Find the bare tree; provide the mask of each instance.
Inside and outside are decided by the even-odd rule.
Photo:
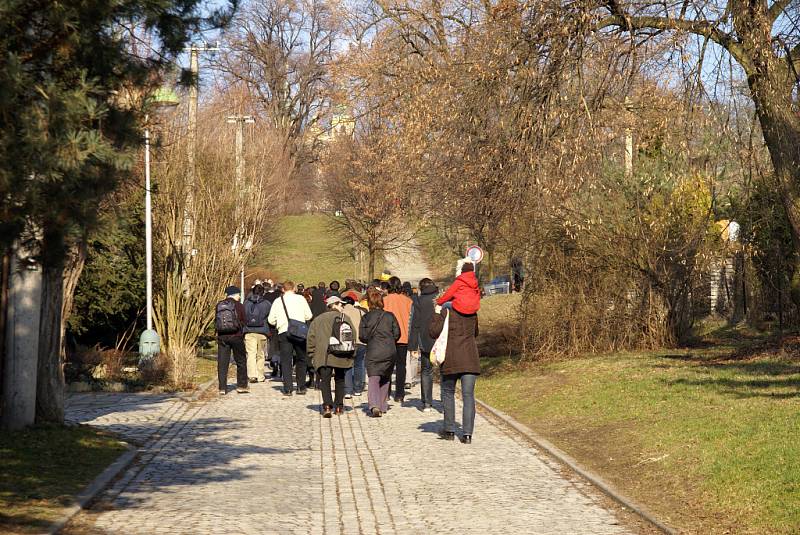
[[[333,142],[324,160],[325,164],[322,170],[322,184],[328,199],[336,211],[331,223],[347,244],[353,241],[368,253],[368,278],[374,277],[378,259],[384,252],[398,248],[407,243],[414,234],[409,229],[405,216],[408,199],[408,190],[393,172],[392,155],[389,147],[391,140],[388,132],[373,128],[355,139],[342,135]]]
[[[213,322],[214,304],[222,298],[225,286],[237,283],[240,269],[269,235],[269,223],[276,214],[275,201],[287,167],[287,158],[279,136],[271,126],[257,123],[245,131],[243,181],[238,184],[235,178],[234,129],[225,122],[225,117],[242,109],[243,103],[218,97],[206,106],[198,118],[198,136],[197,181],[194,193],[196,234],[193,251],[187,258],[182,249],[183,214],[186,202],[186,163],[182,146],[186,135],[185,124],[173,124],[164,137],[154,171],[156,193],[154,205],[156,294],[154,305],[156,328],[162,337],[162,349],[168,357],[171,381],[177,386],[189,384],[193,380],[197,340]],[[185,272],[189,285],[181,277]]]
[[[225,51],[218,66],[226,75],[232,85],[244,85],[262,118],[271,122],[275,130],[281,134],[291,155],[302,153],[307,145],[306,134],[327,112],[332,82],[329,75],[329,67],[334,58],[335,47],[340,31],[340,21],[333,3],[326,0],[249,0],[244,5],[225,37]],[[310,157],[307,152],[301,159]]]
[[[601,37],[611,29],[629,34],[633,45],[638,45],[663,32],[700,36],[702,42],[697,48],[698,60],[702,63],[711,43],[725,50],[736,61],[743,71],[774,169],[782,200],[791,225],[796,250],[800,245],[800,115],[798,109],[797,93],[800,82],[800,13],[796,2],[790,0],[758,1],[726,0],[688,0],[677,2],[638,1],[629,3],[610,0],[597,5],[595,28]]]

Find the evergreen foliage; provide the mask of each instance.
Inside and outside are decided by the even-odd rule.
[[[144,216],[142,204],[136,196],[126,195],[119,204],[114,203],[101,214],[97,231],[90,237],[86,263],[75,293],[72,312],[68,321],[69,330],[81,341],[90,346],[98,342],[107,346],[114,345],[119,334],[129,330],[133,322],[144,323],[145,295],[144,242],[142,231]]]
[[[202,0],[155,0],[146,2],[131,0],[91,0],[80,2],[62,2],[42,0],[0,0],[0,211],[0,244],[6,248],[27,231],[32,239],[34,227],[41,232],[39,254],[47,265],[59,265],[70,242],[83,236],[97,221],[97,203],[113,190],[132,164],[131,151],[141,143],[137,120],[140,111],[122,96],[132,88],[143,89],[154,84],[170,59],[180,52],[192,33],[223,21],[225,13],[216,10],[209,18],[201,15]],[[131,51],[144,34],[152,37],[157,49],[140,55]]]
[[[5,253],[18,241],[24,241],[42,264],[42,282],[36,399],[38,421],[62,422],[64,381],[61,363],[65,314],[70,308],[75,282],[83,266],[87,234],[98,225],[99,206],[133,168],[134,152],[143,141],[138,122],[145,110],[146,96],[159,84],[163,73],[193,34],[222,23],[229,14],[220,8],[205,16],[203,0],[83,0],[77,3],[48,0],[0,0],[0,245]],[[229,0],[230,7],[235,8],[236,0]]]

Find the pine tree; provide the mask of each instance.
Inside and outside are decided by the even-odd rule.
[[[14,243],[25,242],[35,251],[42,268],[43,280],[37,394],[37,420],[63,422],[63,376],[61,360],[65,310],[69,305],[86,255],[85,236],[97,223],[98,206],[132,168],[134,152],[142,142],[138,124],[143,109],[130,99],[120,97],[132,92],[142,94],[157,84],[165,70],[195,32],[224,24],[229,13],[220,9],[204,15],[204,0],[85,0],[77,3],[46,0],[0,0],[0,214],[0,247],[8,252]],[[137,55],[135,44],[148,52]],[[237,3],[232,0],[227,7],[232,11]]]

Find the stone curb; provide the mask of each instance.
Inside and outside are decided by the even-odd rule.
[[[217,380],[216,378],[212,378],[197,387],[197,388],[190,392],[183,393],[179,397],[185,401],[190,402],[195,402],[199,400],[199,398],[215,384]]]
[[[598,475],[581,466],[577,461],[526,426],[505,413],[496,409],[476,398],[477,405],[533,442],[541,449],[554,458],[568,467],[583,478],[587,480],[609,497],[626,508],[632,511],[663,532],[669,535],[677,535],[679,532],[663,523],[644,507],[621,493]]]
[[[61,519],[53,523],[46,532],[49,535],[55,535],[77,514],[83,509],[113,481],[116,477],[130,466],[139,454],[139,450],[131,445],[127,444],[127,451],[109,466],[98,476],[82,491],[74,498],[75,504],[70,507],[64,514]]]

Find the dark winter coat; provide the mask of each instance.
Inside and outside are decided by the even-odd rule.
[[[267,320],[271,307],[271,303],[263,296],[257,296],[251,293],[246,299],[244,304],[246,323],[243,329],[244,333],[257,333],[267,335],[269,331],[269,326]],[[250,314],[246,313],[250,310]]]
[[[312,300],[310,306],[312,313],[315,318],[324,313],[327,309],[325,302],[325,289],[317,287],[315,287],[312,292]]]
[[[362,317],[360,325],[359,339],[367,345],[365,362],[368,376],[376,376],[387,377],[391,374],[396,352],[396,342],[400,337],[400,327],[395,317],[392,313],[379,309],[373,309]]]
[[[430,352],[435,341],[435,338],[431,338],[429,331],[431,320],[434,313],[435,297],[438,290],[435,286],[428,288],[422,293],[414,298],[411,315],[411,323],[408,349],[411,351],[419,350],[425,352]]]
[[[456,310],[444,311],[440,314],[433,314],[430,326],[429,335],[434,338],[438,337],[443,329],[445,314],[450,314],[445,360],[441,367],[441,373],[446,375],[463,373],[480,374],[480,364],[476,338],[478,334],[478,319],[477,314],[462,314]]]
[[[332,333],[333,325],[335,318],[343,316],[345,322],[353,329],[353,325],[347,315],[336,311],[328,311],[315,318],[310,324],[306,347],[308,353],[312,359],[314,368],[317,369],[323,366],[328,366],[336,368],[351,368],[355,359],[334,355],[328,352],[329,341]]]

